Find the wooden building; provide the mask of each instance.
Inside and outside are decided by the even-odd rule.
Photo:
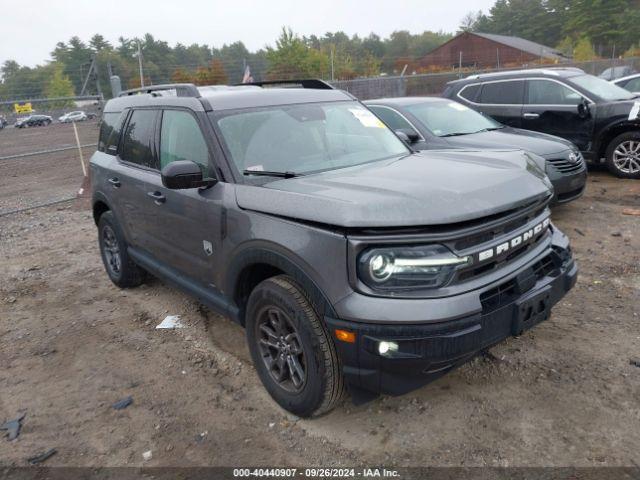
[[[558,63],[570,60],[557,50],[522,38],[509,36],[471,32],[463,32],[429,53],[419,62],[421,67],[427,69],[431,67],[456,68],[460,66],[476,68],[496,68],[512,66],[522,66],[533,62]]]

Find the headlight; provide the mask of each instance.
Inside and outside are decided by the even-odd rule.
[[[360,254],[358,261],[358,272],[360,280],[369,287],[376,290],[400,290],[424,288],[435,288],[446,284],[457,269],[470,265],[473,259],[469,256],[461,257],[455,255],[446,247],[439,245],[375,248],[369,249]]]

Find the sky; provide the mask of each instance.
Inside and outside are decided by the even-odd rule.
[[[252,51],[274,43],[284,25],[301,35],[321,34],[341,30],[350,35],[366,36],[372,31],[384,38],[396,30],[408,30],[416,34],[425,30],[455,32],[463,16],[470,11],[488,10],[496,0],[322,0],[264,0],[260,1],[248,0],[42,0],[27,2],[12,0],[0,0],[2,19],[0,47],[0,64],[11,58],[23,65],[33,66],[48,61],[57,41],[66,41],[75,34],[85,41],[98,32],[115,45],[119,37],[140,37],[147,32],[172,45],[198,43],[217,47],[240,40]]]

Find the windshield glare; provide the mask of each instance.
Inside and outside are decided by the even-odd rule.
[[[457,102],[429,102],[408,106],[407,109],[431,131],[435,136],[445,136],[455,134],[469,134],[490,129],[501,128],[501,124]]]
[[[407,147],[369,110],[354,102],[336,102],[298,105],[278,106],[266,108],[237,111],[217,118],[218,125],[236,168],[241,172],[245,170],[261,171],[307,173],[336,169],[371,162],[409,153]]]
[[[625,100],[634,98],[634,95],[620,87],[600,78],[590,75],[580,75],[570,78],[571,82],[606,101]]]

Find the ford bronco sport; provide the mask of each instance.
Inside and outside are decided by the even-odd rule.
[[[348,389],[355,402],[363,402],[381,393],[398,395],[422,386],[508,336],[516,335],[549,317],[551,307],[576,283],[577,271],[566,236],[550,222],[548,204],[552,195],[548,179],[525,153],[462,151],[415,153],[354,97],[320,81],[306,80],[269,88],[266,82],[250,86],[197,88],[189,84],[157,86],[125,92],[105,105],[98,150],[91,160],[93,208],[101,254],[108,276],[119,288],[136,287],[150,271],[245,327],[248,344],[259,377],[277,404],[300,416],[318,415],[331,409]]]

